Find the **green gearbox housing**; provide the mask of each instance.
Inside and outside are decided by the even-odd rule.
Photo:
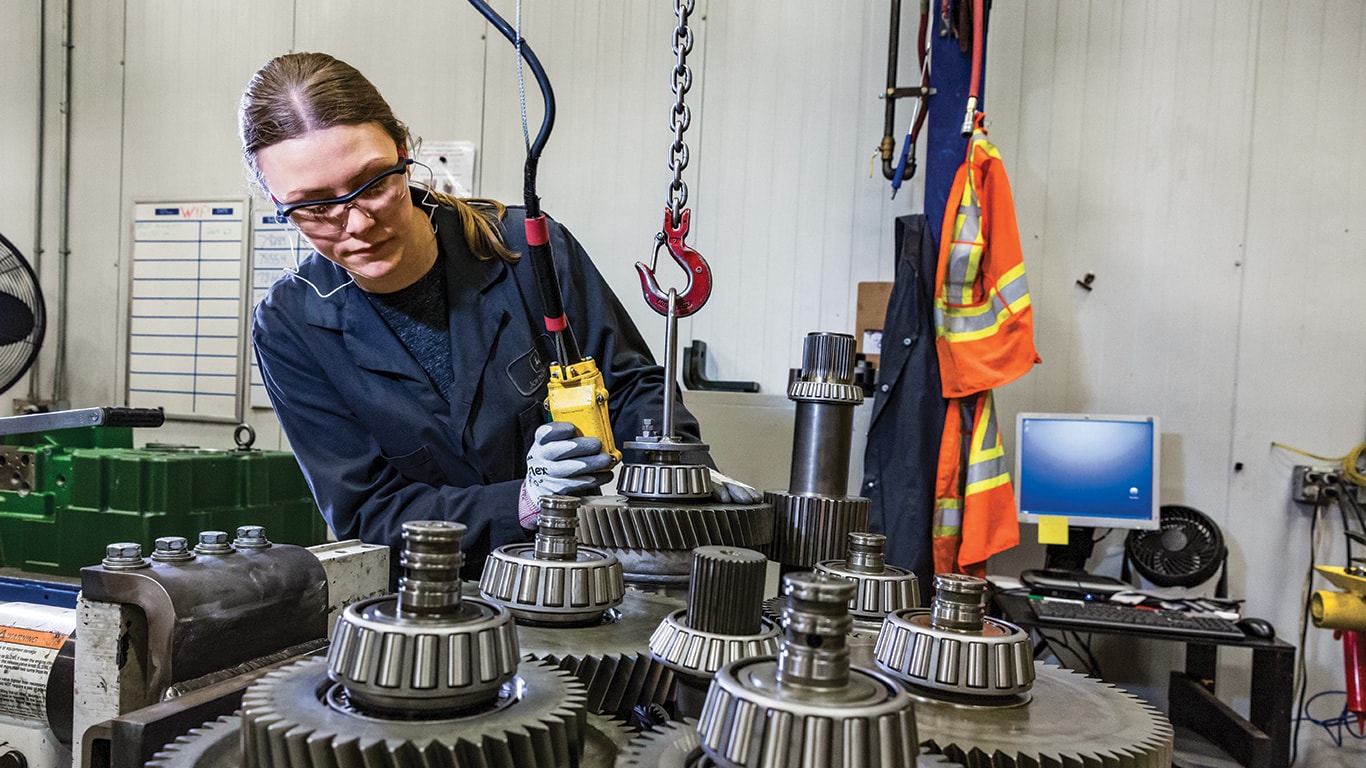
[[[154,444],[134,449],[131,427],[89,427],[0,437],[0,565],[35,573],[78,576],[82,567],[100,563],[110,542],[138,542],[149,555],[158,536],[185,536],[193,547],[199,531],[222,530],[232,536],[239,525],[261,525],[272,542],[310,546],[328,541],[328,531],[292,453],[241,448],[225,450]]]

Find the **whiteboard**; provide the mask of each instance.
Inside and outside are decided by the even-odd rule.
[[[301,245],[301,235],[271,210],[253,214],[252,255],[252,295],[249,316],[253,313],[255,307],[265,296],[271,285],[286,274],[286,269],[297,267],[299,259],[313,250],[305,243]],[[248,402],[251,408],[272,408],[254,352],[248,345],[247,354],[250,364],[250,385]]]
[[[135,201],[129,315],[127,404],[132,407],[163,408],[168,419],[241,422],[245,336],[247,202],[243,198],[201,201]]]

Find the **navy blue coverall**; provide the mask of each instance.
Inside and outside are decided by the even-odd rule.
[[[266,389],[319,508],[337,537],[400,547],[403,521],[442,519],[465,523],[466,577],[479,571],[492,548],[527,539],[517,520],[517,500],[534,431],[548,419],[543,404],[554,345],[544,330],[543,308],[525,240],[523,208],[509,208],[503,227],[507,245],[524,256],[517,264],[477,259],[468,248],[456,211],[440,205],[431,213],[445,267],[454,383],[447,403],[434,388],[429,377],[355,284],[324,297],[349,279],[345,271],[315,252],[301,262],[298,272],[318,289],[288,275],[276,282],[255,310],[252,336]],[[576,239],[553,220],[548,227],[566,313],[583,353],[594,358],[605,379],[616,442],[636,439],[644,417],[660,418],[665,378],[633,322]],[[700,440],[696,420],[680,404],[676,412],[676,434]]]

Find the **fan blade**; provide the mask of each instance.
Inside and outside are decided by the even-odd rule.
[[[0,347],[25,340],[31,335],[35,327],[35,317],[33,312],[23,300],[7,293],[0,292]]]

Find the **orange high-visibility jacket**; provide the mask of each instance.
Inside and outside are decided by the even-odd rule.
[[[936,484],[936,504],[932,533],[935,572],[984,576],[987,558],[1019,544],[1019,531],[1008,465],[1000,438],[992,392],[988,390],[977,395],[949,400],[942,439]]]
[[[966,160],[957,172],[945,212],[937,273],[935,302],[936,342],[944,397],[949,398],[936,479],[936,513],[932,534],[936,572],[959,572],[984,575],[986,559],[1019,543],[1019,534],[1009,470],[1000,439],[991,389],[1021,377],[1039,360],[1033,343],[1032,312],[1009,184],[999,154],[987,138],[978,113]]]
[[[944,397],[966,397],[1006,384],[1027,373],[1038,360],[1033,341],[1032,311],[1011,192],[1000,155],[986,137],[979,112],[968,149],[968,158],[955,175],[944,217],[936,281],[934,314],[943,393]]]

